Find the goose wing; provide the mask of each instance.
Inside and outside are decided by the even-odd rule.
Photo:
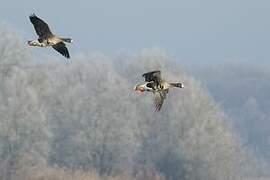
[[[162,90],[164,91],[160,91],[154,92],[154,96],[155,112],[156,112],[160,111],[164,101],[168,92],[168,90]]]
[[[34,14],[33,13],[30,17],[29,15],[30,20],[34,27],[36,32],[39,37],[39,38],[44,39],[42,38],[47,38],[53,35],[47,23],[43,21],[43,20],[39,18]]]
[[[52,46],[53,48],[54,49],[67,58],[70,58],[69,52],[65,44],[66,43],[60,42]]]
[[[145,73],[142,75],[145,79],[146,82],[150,82],[153,81],[157,83],[159,83],[161,80],[161,71],[159,70],[155,70],[157,71],[152,71]]]
[[[147,85],[145,86],[153,90],[154,91],[158,90],[157,89],[157,83],[156,83],[153,81],[149,82],[144,83]]]

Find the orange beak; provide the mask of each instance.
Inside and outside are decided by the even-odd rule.
[[[142,87],[135,86],[134,89],[136,92],[144,92],[146,90]]]

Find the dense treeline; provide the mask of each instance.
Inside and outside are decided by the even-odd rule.
[[[69,62],[46,59],[42,60],[33,58],[18,35],[2,28],[0,32],[2,38],[0,42],[0,158],[0,176],[5,180],[50,178],[55,179],[97,179],[101,176],[106,176],[117,179],[141,179],[232,180],[242,179],[248,176],[256,176],[260,172],[252,156],[241,143],[228,122],[226,116],[202,87],[199,82],[184,73],[180,65],[164,52],[158,49],[147,49],[133,56],[120,55],[113,58],[100,54],[80,56],[73,58]],[[132,91],[134,84],[142,80],[141,73],[157,68],[163,70],[163,76],[173,81],[185,81],[185,90],[172,90],[166,100],[164,107],[160,113],[153,113],[152,94],[137,94]]]
[[[236,64],[225,65],[217,67],[213,66],[214,67],[195,68],[194,74],[200,78],[200,80],[204,82],[208,88],[211,94],[230,118],[234,126],[239,132],[242,138],[243,143],[247,144],[255,151],[257,156],[264,159],[270,163],[270,128],[269,124],[270,118],[270,113],[269,109],[270,103],[269,95],[270,85],[270,70],[268,66],[254,65],[245,65],[234,63]]]

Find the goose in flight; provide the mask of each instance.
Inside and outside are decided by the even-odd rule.
[[[170,88],[176,87],[179,88],[184,88],[184,84],[182,83],[173,83],[166,81],[161,78],[161,71],[159,70],[154,71],[148,72],[142,75],[145,79],[145,83],[135,85],[134,90],[138,92],[143,92],[148,91],[153,93],[154,95],[155,112],[156,111],[160,111],[167,94],[168,94]]]
[[[71,43],[73,39],[69,38],[62,38],[57,36],[52,33],[47,23],[43,21],[43,20],[39,18],[34,14],[33,14],[29,16],[30,20],[33,25],[36,32],[39,38],[35,40],[32,40],[28,41],[28,45],[31,46],[44,47],[48,46],[52,46],[53,49],[57,51],[65,57],[68,58],[70,58],[69,52],[65,44],[65,42],[67,43]]]

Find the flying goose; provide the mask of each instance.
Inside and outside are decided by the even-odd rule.
[[[30,20],[34,27],[36,32],[39,37],[38,39],[28,41],[28,45],[31,46],[44,47],[48,46],[52,46],[53,48],[54,49],[67,58],[70,58],[70,56],[67,48],[65,44],[65,42],[69,43],[73,42],[71,38],[62,38],[57,36],[52,33],[47,23],[43,21],[43,20],[39,18],[34,14],[33,14],[29,16]]]
[[[153,92],[154,96],[155,111],[160,111],[167,94],[169,91],[169,89],[173,87],[184,88],[184,84],[182,83],[171,83],[166,81],[161,78],[161,71],[159,70],[154,71],[148,72],[142,75],[145,79],[145,83],[135,85],[134,90],[138,92],[142,92],[146,91]]]

